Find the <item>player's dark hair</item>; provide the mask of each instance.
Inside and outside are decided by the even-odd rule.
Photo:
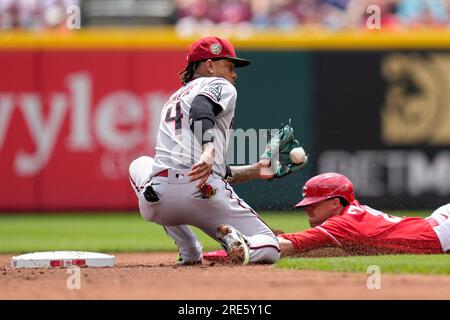
[[[346,207],[349,203],[347,200],[342,197],[337,197],[335,198],[339,199],[340,202],[343,207]]]
[[[193,78],[195,71],[198,67],[200,65],[201,61],[196,61],[198,62],[193,62],[189,63],[185,69],[181,72],[179,73],[182,84],[184,85],[191,81]]]
[[[179,73],[182,84],[185,85],[192,80],[195,72],[199,65],[203,62],[209,60],[216,61],[220,60],[224,60],[227,58],[215,58],[207,59],[189,63],[185,69],[183,71]]]

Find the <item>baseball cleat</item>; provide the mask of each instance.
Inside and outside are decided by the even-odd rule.
[[[202,258],[200,258],[197,260],[193,260],[189,261],[185,260],[182,259],[181,255],[178,255],[177,262],[177,266],[188,266],[201,265],[202,263]]]
[[[191,266],[200,265],[202,264],[202,260],[200,259],[201,260],[191,261],[181,261],[177,262],[177,266]]]
[[[217,229],[216,237],[219,240],[226,250],[233,264],[244,265],[249,264],[249,255],[250,257],[249,249],[244,238],[242,234],[230,225],[224,225],[220,225]]]

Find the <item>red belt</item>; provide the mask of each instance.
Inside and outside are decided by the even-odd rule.
[[[154,175],[154,177],[168,177],[168,169],[164,170]]]

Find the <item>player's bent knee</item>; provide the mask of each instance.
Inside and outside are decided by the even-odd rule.
[[[280,251],[278,246],[278,242],[276,245],[271,243],[269,244],[264,245],[266,246],[254,247],[250,247],[250,261],[256,263],[266,263],[271,264],[277,262],[280,258]]]
[[[130,163],[129,168],[129,176],[134,180],[138,171],[138,169],[140,161],[139,159],[141,158],[137,158]]]
[[[269,263],[273,263],[277,262],[280,258],[280,252],[279,250],[273,249],[273,251],[272,249],[268,255],[267,260],[268,258]]]
[[[256,260],[251,262],[261,263],[272,264],[276,262],[280,259],[280,253],[276,248],[272,247],[266,247],[268,248],[260,249],[257,251],[261,251],[255,256]]]
[[[129,172],[130,176],[134,176],[135,175],[140,171],[142,170],[147,171],[152,168],[154,163],[154,159],[152,157],[146,156],[142,156],[135,159],[130,163],[129,168]]]
[[[250,249],[250,262],[257,263],[273,263],[279,260],[280,257],[279,244],[275,237],[271,236],[260,234],[246,238],[247,242]]]

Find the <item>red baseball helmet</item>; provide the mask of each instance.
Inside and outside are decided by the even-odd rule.
[[[352,203],[355,199],[355,197],[352,183],[348,178],[341,174],[335,173],[325,173],[313,177],[306,182],[302,190],[303,200],[296,204],[295,208],[303,207],[336,197],[343,197],[348,203]]]
[[[215,37],[205,37],[191,44],[188,50],[187,57],[187,62],[190,63],[190,62],[203,61],[209,59],[225,58],[233,61],[236,67],[244,67],[250,64],[250,61],[245,59],[239,58],[236,55],[233,45],[227,40],[221,38]]]

